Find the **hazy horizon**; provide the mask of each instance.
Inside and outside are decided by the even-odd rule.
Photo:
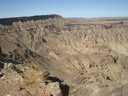
[[[48,15],[58,15],[62,16],[64,18],[72,18],[76,19],[74,18],[79,19],[80,18],[80,19],[84,18],[82,19],[88,19],[101,18],[122,18],[120,17],[125,18],[125,17],[128,18],[128,16],[119,16],[115,17],[117,16],[109,17],[64,17],[62,15],[58,14],[41,14],[39,15],[33,15],[23,16],[19,16],[7,17],[0,18],[0,19],[13,18],[28,17],[35,16]]]

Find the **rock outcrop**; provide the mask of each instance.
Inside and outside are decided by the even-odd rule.
[[[0,19],[0,24],[5,25],[12,25],[14,21],[15,22],[23,22],[32,21],[43,20],[51,18],[63,18],[61,16],[54,14],[50,15],[42,15],[32,16],[28,17],[30,16],[26,17],[20,17],[10,18],[6,18]]]

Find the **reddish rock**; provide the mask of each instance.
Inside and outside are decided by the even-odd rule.
[[[33,95],[36,96],[53,96],[47,93],[45,93],[39,90],[36,90],[35,94]]]

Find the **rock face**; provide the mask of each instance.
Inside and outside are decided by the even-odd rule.
[[[38,17],[42,19],[34,19],[33,18],[17,22],[17,20],[11,20],[14,22],[9,24],[9,26],[4,26],[5,24],[1,23],[0,28],[0,67],[1,71],[0,82],[3,85],[7,82],[9,82],[8,86],[0,86],[1,90],[0,95],[4,96],[10,94],[16,96],[22,90],[28,94],[38,96],[35,94],[43,94],[47,96],[53,95],[54,96],[86,96],[104,96],[127,96],[128,94],[126,90],[128,90],[128,59],[127,61],[128,53],[128,23],[126,18],[118,20],[118,18],[111,21],[107,20],[103,20],[91,21],[87,22],[87,21],[82,22],[61,18],[63,17],[51,18],[46,18],[45,20],[40,17]],[[19,90],[8,91],[11,86],[18,86]],[[8,18],[6,20],[10,22]]]
[[[43,20],[51,18],[63,18],[61,16],[53,14],[54,15],[40,15],[27,17],[20,17],[10,18],[6,18],[0,19],[0,24],[5,25],[12,25],[13,22],[21,22],[32,21]]]

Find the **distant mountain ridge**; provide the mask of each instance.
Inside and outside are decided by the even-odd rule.
[[[81,21],[85,20],[83,21],[94,21],[98,20],[103,21],[115,21],[120,20],[118,21],[123,20],[128,20],[128,17],[101,17],[91,18],[77,17],[69,17],[71,18],[67,18],[73,20]]]
[[[62,16],[54,14],[50,15],[40,15],[32,16],[20,17],[8,18],[4,18],[0,19],[0,24],[5,25],[12,25],[13,22],[20,22],[18,21],[24,22],[34,20],[32,21],[41,20],[52,18],[62,18]]]

